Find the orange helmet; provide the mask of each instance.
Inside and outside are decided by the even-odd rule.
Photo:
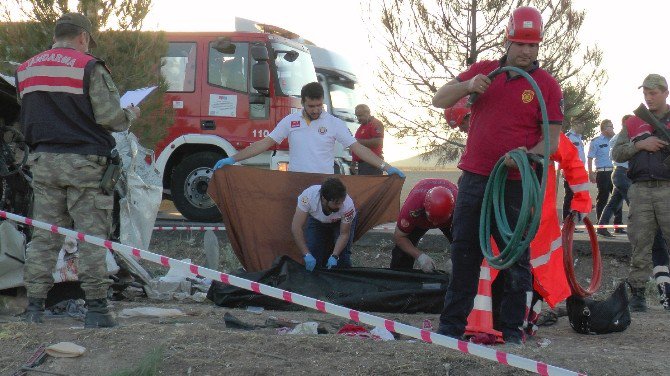
[[[428,221],[435,225],[444,225],[450,218],[454,209],[454,197],[452,192],[447,188],[443,186],[437,186],[428,190],[424,199],[424,207]]]
[[[462,127],[464,122],[465,117],[470,114],[470,109],[467,105],[468,95],[467,97],[462,98],[455,104],[451,107],[445,109],[444,114],[446,120],[448,124],[451,128]]]
[[[512,42],[525,43],[538,43],[542,41],[543,37],[543,23],[541,14],[535,7],[519,7],[513,11],[506,29],[506,39]]]

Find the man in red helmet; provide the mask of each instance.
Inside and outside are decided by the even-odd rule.
[[[451,228],[454,203],[458,193],[458,189],[456,185],[445,179],[423,179],[414,186],[401,208],[394,234],[395,247],[392,251],[392,258],[390,267],[396,269],[412,269],[415,261],[423,272],[431,272],[436,268],[434,260],[417,248],[417,244],[426,232],[431,229],[440,229],[450,242],[451,240]]]
[[[553,154],[557,148],[563,118],[562,107],[563,98],[559,84],[549,73],[539,67],[537,60],[539,45],[544,34],[541,13],[533,7],[521,7],[513,11],[506,32],[505,48],[507,53],[499,60],[478,62],[439,89],[433,99],[433,105],[440,108],[452,107],[458,100],[475,92],[480,98],[473,104],[466,148],[458,165],[463,172],[459,183],[459,195],[456,201],[452,230],[453,240],[451,250],[453,274],[445,299],[445,304],[440,320],[439,333],[459,338],[463,335],[468,315],[473,307],[477,289],[482,253],[479,244],[479,221],[485,187],[492,169],[500,158],[505,157],[505,164],[510,169],[505,189],[505,210],[509,223],[516,223],[522,200],[522,189],[518,171],[513,170],[516,166],[507,153],[517,148],[539,155]],[[529,253],[528,249],[511,267],[502,271],[506,275],[500,320],[504,341],[522,344],[523,334],[521,328],[525,317],[526,295],[532,288]],[[550,150],[544,150],[542,139],[542,118],[537,96],[530,83],[515,72],[506,72],[491,80],[486,75],[502,66],[511,66],[524,70],[537,82],[546,103],[550,132]],[[493,234],[498,244],[503,244],[494,225]]]

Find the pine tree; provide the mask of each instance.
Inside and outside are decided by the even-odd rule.
[[[120,93],[137,88],[157,85],[160,87],[141,105],[142,116],[134,122],[131,129],[145,146],[152,147],[165,135],[167,126],[172,120],[172,110],[164,105],[163,97],[166,87],[160,75],[160,57],[166,53],[168,45],[163,32],[140,32],[143,20],[149,11],[152,0],[81,0],[76,3],[76,8],[70,8],[71,2],[66,0],[6,0],[0,4],[0,71],[5,74],[13,75],[17,65],[34,55],[49,48],[53,42],[53,30],[57,19],[63,14],[69,12],[78,12],[87,16],[91,21],[98,46],[89,52],[103,60],[111,72]]]

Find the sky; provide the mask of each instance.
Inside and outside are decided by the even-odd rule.
[[[319,45],[347,56],[354,63],[364,93],[373,96],[375,83],[373,68],[378,57],[369,42],[367,22],[368,17],[359,0],[339,0],[335,2],[296,0],[281,1],[273,0],[242,1],[234,0],[191,0],[187,2],[172,0],[154,0],[153,7],[144,23],[145,29],[173,31],[233,31],[235,16],[275,25],[290,30]],[[667,20],[670,14],[670,2],[663,0],[638,0],[634,2],[616,2],[604,0],[573,0],[574,7],[588,11],[579,36],[584,45],[596,45],[604,52],[603,65],[609,77],[600,94],[601,119],[612,119],[618,132],[621,117],[635,108],[642,102],[641,90],[637,88],[648,73],[658,73],[670,78],[669,50],[666,46]],[[419,153],[412,148],[414,143],[395,139],[387,134],[384,155],[390,161],[403,159]]]

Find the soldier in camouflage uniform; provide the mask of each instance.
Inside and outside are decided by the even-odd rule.
[[[670,152],[665,134],[646,121],[654,122],[652,117],[644,120],[635,115],[626,120],[612,150],[612,157],[617,162],[629,162],[628,176],[633,182],[628,191],[629,205],[629,220],[628,235],[632,248],[630,267],[628,279],[632,289],[630,304],[631,311],[647,311],[645,292],[645,286],[650,274],[652,265],[652,246],[659,229],[667,243],[670,244]],[[670,130],[670,105],[666,102],[670,94],[667,79],[657,74],[650,74],[644,80],[641,86],[646,104],[651,115],[655,117],[659,126]],[[666,310],[670,310],[670,305],[667,304],[670,291],[666,291],[666,280],[660,280],[659,291]]]
[[[28,161],[33,177],[35,219],[105,239],[109,237],[112,223],[113,194],[106,195],[99,186],[115,143],[110,131],[125,131],[140,112],[138,107],[121,108],[119,94],[109,72],[102,61],[87,53],[89,46],[95,47],[90,20],[81,14],[69,13],[62,16],[56,23],[53,48],[30,58],[18,68],[16,74],[17,86],[22,105],[20,118],[26,140],[32,151]],[[35,228],[32,240],[27,246],[24,279],[29,300],[25,318],[31,322],[41,322],[45,299],[54,282],[51,277],[64,236]],[[85,327],[110,327],[116,324],[107,307],[107,291],[111,280],[106,276],[105,249],[80,241],[78,275],[88,306],[85,322]]]

